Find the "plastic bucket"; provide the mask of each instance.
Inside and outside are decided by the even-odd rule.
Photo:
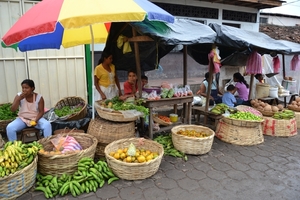
[[[270,85],[266,84],[263,84],[259,83],[257,84],[256,85],[256,98],[265,98],[269,96],[270,92]]]
[[[269,96],[273,98],[278,98],[278,87],[270,87],[269,92]]]

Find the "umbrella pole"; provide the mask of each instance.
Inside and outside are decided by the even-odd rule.
[[[94,37],[93,32],[92,25],[90,25],[91,38],[92,42],[92,67],[91,65],[92,69],[91,72],[92,70],[92,119],[96,118],[95,117],[95,108],[94,106],[95,102],[94,95],[95,91],[94,76]]]

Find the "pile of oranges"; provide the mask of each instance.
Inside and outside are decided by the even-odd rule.
[[[195,130],[180,130],[176,133],[178,134],[190,137],[194,137],[201,138],[209,137],[211,135],[209,134],[204,132],[200,132]]]
[[[128,147],[123,149],[119,149],[116,151],[111,152],[108,154],[118,160],[129,163],[142,163],[150,161],[158,157],[158,153],[156,152],[151,152],[150,150],[140,149],[136,149],[136,153],[135,156],[131,156],[127,154]]]

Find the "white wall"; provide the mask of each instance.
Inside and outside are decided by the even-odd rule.
[[[258,10],[253,8],[244,7],[214,3],[204,2],[200,1],[188,0],[183,1],[181,0],[150,0],[153,2],[167,3],[174,4],[178,4],[185,5],[202,7],[215,8],[219,9],[219,19],[195,18],[198,19],[203,20],[207,20],[207,24],[212,23],[217,23],[222,24],[222,22],[238,24],[241,24],[241,29],[253,31],[259,31],[259,17],[257,17],[257,23],[253,23],[243,22],[236,21],[222,20],[222,11],[223,9],[228,10],[253,13],[258,13]],[[175,16],[178,17],[182,17],[182,16]],[[194,18],[189,18],[192,19]]]
[[[285,16],[287,17],[283,16],[274,16],[268,15],[261,13],[260,16],[261,17],[269,19],[267,21],[268,24],[283,26],[295,26],[296,24],[300,24],[300,17],[296,18],[295,19],[292,15],[291,17]]]

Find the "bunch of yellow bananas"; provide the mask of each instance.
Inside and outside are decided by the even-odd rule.
[[[22,144],[22,142],[20,141],[10,141],[5,144],[5,145],[3,150],[0,150],[0,177],[3,177],[22,169],[28,165],[31,164],[37,153],[42,146],[37,142],[36,141],[32,143],[26,144]]]

